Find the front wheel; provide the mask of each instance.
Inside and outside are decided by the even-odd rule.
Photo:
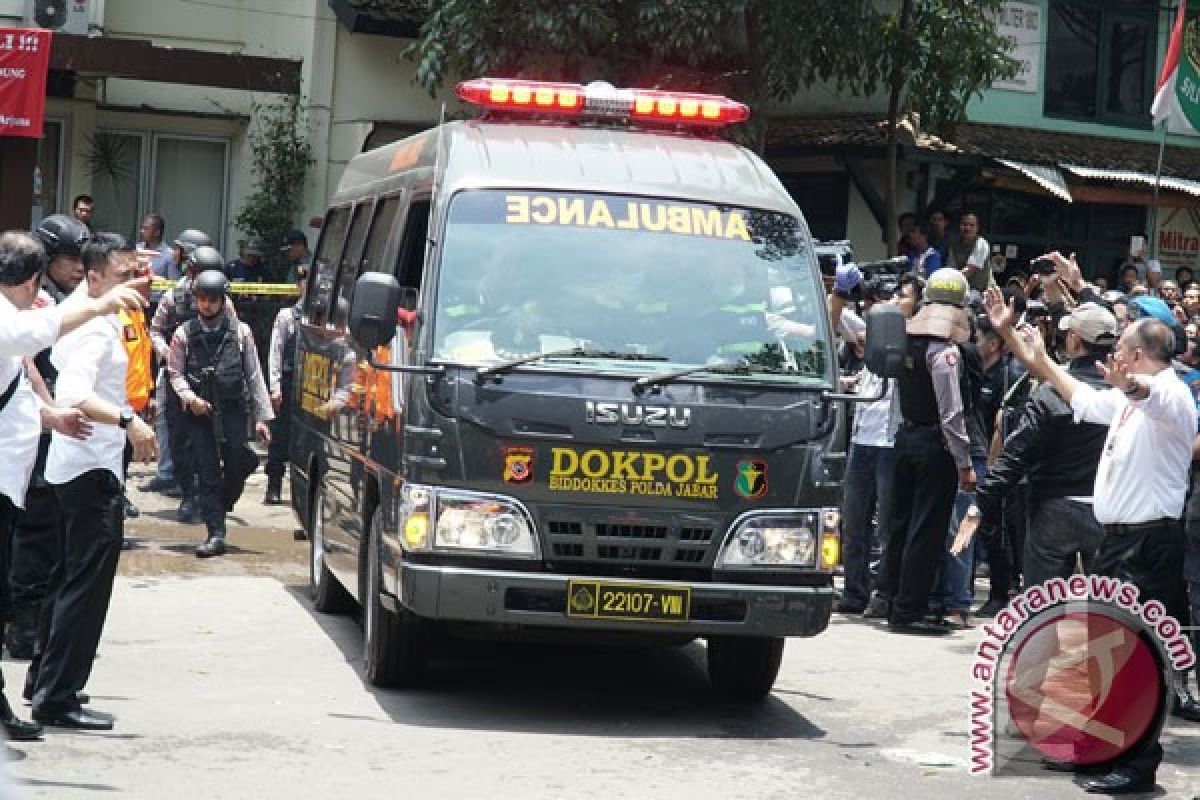
[[[345,613],[351,610],[354,604],[353,599],[328,568],[325,561],[325,504],[322,493],[318,487],[312,505],[309,539],[310,543],[310,591],[315,609],[324,613]]]
[[[707,660],[710,682],[717,692],[729,698],[741,701],[757,701],[762,699],[771,691],[780,669],[785,642],[783,637],[713,637],[708,640]]]
[[[372,515],[366,539],[368,548],[364,565],[367,574],[366,591],[363,599],[364,617],[364,666],[368,680],[374,685],[382,687],[408,687],[418,685],[425,675],[428,648],[426,626],[420,618],[400,606],[396,612],[389,611],[380,603],[381,583],[381,542],[381,513],[377,508]]]

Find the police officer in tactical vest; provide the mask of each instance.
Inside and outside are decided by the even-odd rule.
[[[172,289],[163,294],[150,325],[151,336],[159,362],[165,364],[173,336],[179,327],[198,315],[190,287],[197,274],[206,269],[224,269],[220,253],[209,245],[210,239],[206,234],[194,229],[186,229],[174,242],[182,261],[183,275]],[[195,499],[195,479],[192,461],[192,452],[186,437],[183,408],[168,378],[164,375],[164,385],[160,407],[166,419],[167,442],[159,445],[170,448],[175,479],[180,488],[181,500],[177,515],[180,522],[192,524],[198,520]]]
[[[967,288],[966,280],[957,269],[940,269],[931,274],[924,296],[926,303],[907,323],[908,349],[904,369],[896,387],[903,420],[895,438],[894,506],[887,527],[884,564],[880,576],[880,594],[891,598],[889,629],[898,633],[935,635],[949,633],[948,627],[925,620],[930,591],[946,545],[946,535],[958,489],[974,491],[976,480],[971,461],[962,392],[960,344],[970,339],[970,324],[963,309]]]
[[[227,301],[228,280],[219,266],[199,273],[191,287],[197,316],[178,327],[172,339],[168,359],[169,378],[184,410],[183,429],[192,449],[197,482],[196,505],[207,529],[207,541],[196,550],[197,557],[219,556],[226,552],[225,516],[240,495],[245,479],[257,466],[257,458],[247,446],[250,416],[254,418],[257,436],[269,443],[268,421],[274,418],[251,331],[230,312]],[[198,248],[194,257],[208,264],[211,248]],[[218,252],[213,251],[218,265],[223,263]]]
[[[31,658],[37,636],[38,619],[53,568],[60,558],[60,520],[58,503],[44,477],[44,469],[51,438],[50,431],[44,431],[39,442],[38,453],[26,498],[25,509],[14,526],[9,580],[11,593],[11,617],[5,637],[10,655],[16,658]],[[33,234],[45,248],[49,263],[41,283],[42,303],[59,305],[77,288],[84,275],[81,257],[82,248],[91,236],[85,224],[67,215],[56,214],[47,217],[39,223]],[[50,361],[50,349],[38,353],[34,360],[35,368],[28,373],[45,401],[51,405],[57,372]]]
[[[277,505],[281,503],[282,483],[288,457],[295,354],[296,327],[301,316],[308,268],[304,263],[296,266],[296,279],[299,295],[295,304],[280,310],[277,314],[273,326],[268,357],[268,382],[272,407],[276,415],[271,425],[271,437],[266,468],[268,483],[264,500],[265,505]]]

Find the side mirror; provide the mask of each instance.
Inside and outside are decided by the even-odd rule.
[[[397,324],[397,312],[401,304],[403,290],[395,277],[384,273],[368,272],[360,276],[356,282],[349,318],[350,332],[359,345],[368,350],[390,343],[395,336]]]
[[[873,374],[886,378],[898,378],[902,373],[907,346],[906,321],[900,309],[893,305],[880,303],[875,305],[865,314],[866,334],[864,360],[867,367]]]

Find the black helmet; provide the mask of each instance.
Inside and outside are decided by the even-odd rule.
[[[191,288],[194,294],[216,295],[223,296],[227,291],[229,282],[225,274],[218,269],[206,269],[197,276]]]
[[[180,233],[173,243],[174,245],[179,247],[185,257],[189,256],[197,247],[212,245],[212,240],[208,235],[197,229],[186,229]]]
[[[58,255],[80,256],[83,247],[92,236],[87,227],[77,220],[62,214],[54,214],[43,219],[34,230],[34,234],[42,243],[48,258],[52,259]]]
[[[224,269],[225,263],[221,253],[212,246],[196,246],[185,258],[185,263],[189,269],[193,269],[197,272],[202,272],[214,270],[220,272]]]

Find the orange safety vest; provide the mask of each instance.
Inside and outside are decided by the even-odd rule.
[[[117,315],[122,324],[122,341],[128,356],[128,364],[126,378],[126,387],[128,403],[136,414],[144,410],[154,389],[154,377],[152,371],[152,359],[153,347],[147,328],[144,312],[139,310],[135,312],[122,311]]]

